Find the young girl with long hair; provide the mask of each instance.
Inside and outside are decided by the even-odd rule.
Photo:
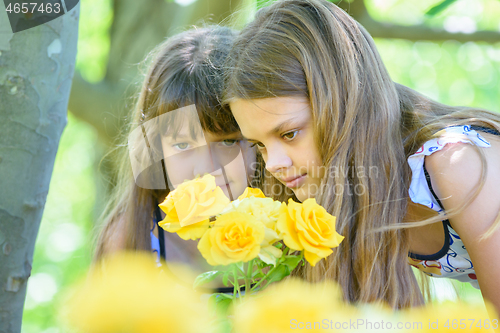
[[[223,82],[223,66],[236,33],[228,28],[212,26],[186,31],[168,39],[152,53],[152,60],[142,86],[136,105],[133,110],[126,144],[120,146],[121,164],[113,194],[104,213],[104,226],[100,234],[95,254],[95,260],[99,260],[106,254],[120,250],[154,251],[169,262],[179,262],[191,265],[194,270],[200,272],[210,270],[196,247],[196,242],[180,239],[177,234],[165,233],[157,224],[165,217],[158,207],[172,189],[184,181],[206,173],[213,174],[216,182],[230,199],[235,199],[244,191],[253,173],[251,164],[255,159],[255,153],[242,138],[238,127],[228,108],[220,105]]]
[[[234,43],[230,56],[231,64],[227,72],[225,98],[245,138],[257,147],[265,162],[266,172],[274,177],[266,178],[268,194],[279,194],[284,187],[291,188],[299,201],[314,197],[328,212],[337,217],[337,231],[346,238],[330,257],[313,267],[307,265],[296,273],[310,280],[331,278],[339,283],[347,300],[353,302],[385,301],[396,309],[424,304],[424,298],[410,266],[416,267],[428,275],[455,278],[480,288],[484,296],[500,310],[500,292],[496,282],[500,276],[500,167],[500,115],[489,111],[443,105],[392,81],[369,34],[343,10],[325,0],[285,0],[276,2],[258,12],[254,21],[244,28]]]

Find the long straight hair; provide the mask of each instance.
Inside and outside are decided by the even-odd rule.
[[[130,123],[124,139],[127,140],[129,133],[146,122],[165,113],[187,106],[195,104],[203,130],[214,133],[233,133],[240,130],[228,108],[221,105],[223,82],[223,66],[236,33],[232,29],[216,26],[209,26],[202,28],[192,29],[171,37],[161,44],[148,56],[149,68],[145,76],[135,107],[132,111]],[[139,187],[134,180],[126,142],[118,147],[119,169],[112,195],[103,214],[103,226],[98,239],[94,259],[100,259],[121,227],[125,232],[125,249],[151,251],[150,231],[152,227],[153,212],[158,199],[168,194],[169,189],[153,190]]]
[[[231,63],[227,70],[224,102],[228,103],[235,99],[252,99],[289,96],[306,96],[311,106],[315,142],[326,170],[321,193],[315,198],[330,213],[337,216],[337,231],[346,237],[333,254],[313,267],[306,265],[294,273],[313,281],[325,278],[335,279],[343,290],[345,299],[352,302],[384,301],[396,309],[423,304],[424,300],[415,277],[408,262],[410,224],[402,223],[407,211],[408,191],[412,174],[406,159],[436,133],[446,126],[464,124],[480,125],[500,130],[500,116],[487,111],[450,107],[430,100],[410,89],[393,83],[377,51],[371,36],[353,19],[337,6],[324,0],[287,0],[276,2],[258,12],[254,21],[244,28],[235,41],[229,58]],[[440,221],[439,216],[410,225],[417,226]],[[367,170],[378,170],[378,175],[366,177]],[[460,212],[463,208],[448,212],[449,217]],[[276,179],[271,179],[272,186],[280,186]],[[486,167],[483,163],[483,184]],[[484,161],[484,153],[477,149]]]

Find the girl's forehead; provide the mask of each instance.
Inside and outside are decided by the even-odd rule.
[[[310,118],[311,112],[308,99],[304,97],[272,97],[274,98],[257,99],[251,100],[237,99],[229,104],[231,109],[245,137],[252,134],[248,132],[279,132],[289,125],[306,120]]]
[[[219,132],[215,132],[203,131],[206,140],[209,141],[218,141],[225,140],[229,139],[240,140],[243,138],[241,133],[240,131],[229,133],[221,131]]]
[[[273,118],[281,118],[282,116],[291,117],[299,116],[304,113],[310,113],[310,107],[309,100],[305,97],[291,96],[293,97],[276,97],[257,99],[236,99],[229,104],[234,115],[253,113],[254,117],[256,115],[272,119]]]

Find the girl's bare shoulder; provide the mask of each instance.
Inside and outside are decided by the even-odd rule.
[[[487,148],[479,148],[484,154],[487,167],[483,186],[476,197],[458,214],[449,219],[451,225],[461,238],[469,254],[474,267],[483,296],[494,304],[497,310],[500,310],[500,291],[497,287],[497,282],[500,275],[500,260],[498,256],[500,252],[500,228],[497,224],[496,229],[490,229],[494,226],[500,212],[500,140],[498,136],[484,134],[484,138],[492,145]],[[449,144],[442,150],[426,157],[426,164],[432,183],[433,188],[440,199],[446,211],[464,206],[465,201],[472,195],[481,180],[480,176],[483,169],[483,164],[479,154],[472,145],[465,143]],[[483,238],[488,231],[492,231],[488,238]]]

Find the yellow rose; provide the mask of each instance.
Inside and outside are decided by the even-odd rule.
[[[335,231],[335,226],[336,218],[328,213],[324,208],[317,204],[314,198],[306,199],[302,204],[297,203],[290,199],[288,205],[282,204],[277,225],[278,230],[283,234],[284,243],[291,249],[300,251],[304,250],[305,259],[313,266],[320,260],[328,256],[333,252],[331,248],[337,247],[344,238]]]
[[[179,237],[185,240],[191,239],[194,240],[201,238],[206,231],[208,230],[209,226],[209,218],[196,223],[182,227],[181,226],[173,200],[166,200],[158,206],[164,211],[166,215],[163,221],[159,222],[159,226],[168,232],[173,233],[177,233]]]
[[[254,216],[260,221],[268,228],[277,231],[276,225],[280,212],[281,203],[270,198],[249,197],[242,200],[241,201],[236,208],[235,211],[246,213]]]
[[[208,228],[209,218],[220,213],[230,202],[221,189],[215,185],[215,179],[212,175],[208,174],[203,177],[182,183],[178,188],[170,192],[166,199],[159,206],[166,214],[165,219],[158,224],[168,232],[176,232],[182,239],[199,239]]]
[[[119,332],[142,333],[179,332],[191,332],[195,333],[207,331],[210,318],[205,305],[199,301],[201,296],[190,288],[180,285],[176,279],[168,275],[157,267],[154,257],[150,254],[140,253],[122,253],[105,259],[102,266],[98,265],[92,269],[87,278],[81,282],[63,305],[61,310],[70,324],[80,332],[95,333],[114,333]],[[191,319],[196,315],[196,320]]]
[[[243,194],[238,197],[238,200],[242,200],[246,198],[253,197],[261,198],[265,198],[265,196],[263,192],[259,189],[257,188],[253,188],[247,187],[244,192]]]
[[[315,330],[336,331],[335,327],[328,329],[321,325],[331,321],[349,322],[349,317],[356,321],[356,308],[343,304],[339,288],[332,282],[324,282],[313,284],[294,278],[290,278],[270,286],[257,294],[256,298],[251,297],[236,305],[233,320],[235,333],[278,333]]]
[[[261,250],[259,254],[259,258],[268,264],[276,265],[276,259],[281,257],[282,251],[272,245],[283,238],[278,231],[276,226],[280,211],[281,203],[270,198],[249,197],[242,200],[235,209],[235,211],[246,213],[255,216],[257,220],[263,223],[266,227],[264,240],[261,244]]]
[[[256,220],[255,216],[238,212],[229,212],[218,217],[212,227],[203,235],[198,244],[198,248],[200,252],[210,265],[214,266],[221,265],[226,265],[238,262],[247,262],[257,257],[260,251],[260,245],[264,238],[265,232],[265,228],[263,224]]]

